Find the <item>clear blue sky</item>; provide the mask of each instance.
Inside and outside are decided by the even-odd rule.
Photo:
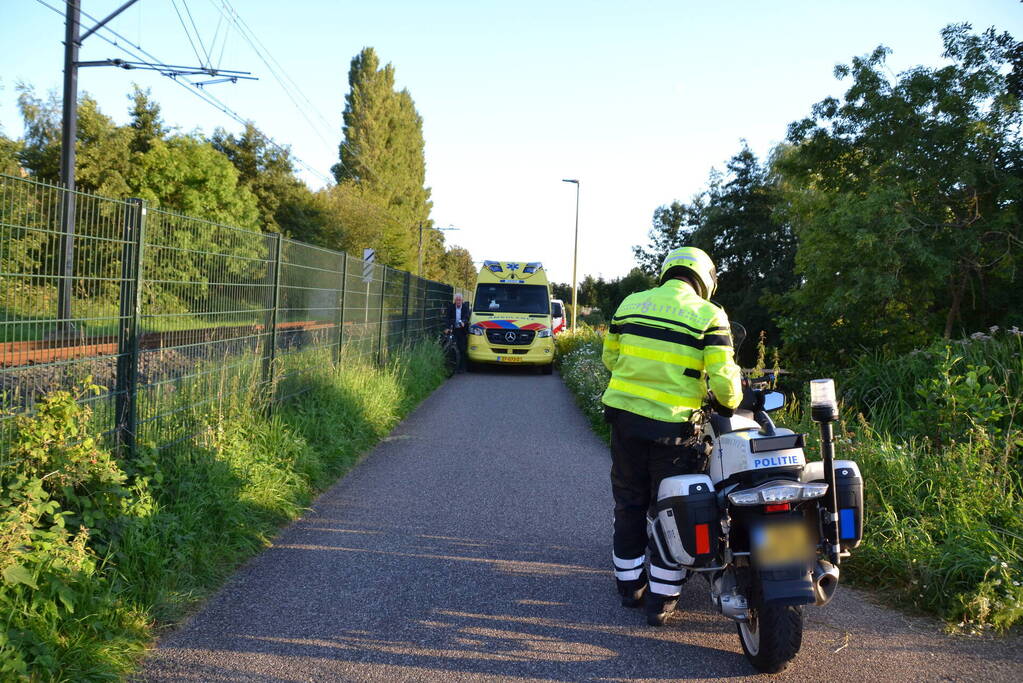
[[[884,43],[894,51],[888,63],[894,73],[918,64],[940,65],[940,29],[948,23],[968,21],[978,30],[992,25],[1023,39],[1023,5],[1017,0],[878,2],[794,1],[778,2],[658,0],[556,2],[552,0],[444,1],[231,0],[234,9],[311,102],[304,119],[250,46],[231,31],[219,65],[254,72],[261,80],[209,86],[211,92],[325,175],[336,160],[349,61],[363,46],[373,46],[384,61],[395,65],[399,86],[409,89],[424,120],[428,173],[437,224],[459,226],[447,239],[470,248],[475,258],[543,259],[555,280],[571,280],[574,188],[560,179],[581,178],[579,272],[617,276],[632,268],[631,245],[644,243],[655,207],[700,191],[712,166],[721,168],[745,138],[760,156],[784,138],[787,124],[806,115],[814,101],[843,92],[843,84],[832,77],[833,67]],[[22,80],[43,93],[61,86],[63,19],[34,0],[0,0],[0,125],[8,136],[21,135],[14,85]],[[107,114],[124,121],[132,82],[151,88],[167,122],[183,130],[239,129],[238,124],[165,78],[150,72],[97,68],[81,70],[80,89],[94,96]],[[140,0],[110,26],[167,63],[193,64],[197,59],[170,0]],[[222,0],[175,0],[179,11],[188,8],[207,47],[216,33]],[[84,44],[82,60],[125,56],[94,36]],[[83,0],[83,10],[100,18],[121,5],[123,0]],[[302,175],[315,188],[324,181],[309,172]]]

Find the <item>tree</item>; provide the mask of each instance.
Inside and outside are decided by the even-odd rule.
[[[388,263],[395,258],[388,238],[388,228],[394,220],[380,198],[352,182],[344,182],[315,193],[314,205],[321,217],[321,226],[317,243],[328,248],[346,251],[354,256],[361,257],[364,248],[370,247],[377,250],[379,262]]]
[[[572,302],[572,292],[571,283],[551,283],[552,293],[552,298],[560,300],[567,304]]]
[[[1018,72],[1018,44],[1007,34],[990,29],[976,36],[966,24],[947,26],[942,32],[948,66],[937,68],[916,67],[891,78],[885,67],[886,47],[835,68],[836,77],[853,81],[842,99],[828,98],[814,106],[811,116],[790,126],[788,140],[793,146],[775,163],[782,179],[787,218],[800,242],[795,265],[802,284],[778,302],[787,343],[795,349],[835,358],[858,347],[880,345],[900,349],[921,343],[931,336],[984,327],[1023,314],[1023,306],[1014,292],[1021,232],[1019,199],[1023,194],[1023,149],[1020,138],[1021,109],[1018,95],[1011,92],[1009,77]]]
[[[4,136],[0,128],[0,173],[11,175],[18,175],[20,171],[20,165],[18,159],[21,147],[18,142]]]
[[[149,151],[154,141],[163,138],[167,132],[160,115],[160,108],[158,104],[150,99],[150,89],[143,90],[133,83],[133,91],[129,98],[133,104],[130,112],[132,119],[129,125],[131,132],[130,148],[132,152],[141,153]]]
[[[411,270],[416,268],[418,253],[418,228],[420,221],[429,224],[430,190],[425,187],[425,163],[422,121],[407,90],[394,91],[394,68],[389,64],[381,67],[374,49],[367,47],[352,59],[348,80],[350,89],[343,114],[344,138],[339,150],[340,161],[332,170],[339,184],[352,183],[364,193],[376,197],[389,215],[389,219],[381,218],[379,229],[388,243],[386,264]],[[424,245],[437,254],[443,253],[442,244],[424,235]]]
[[[317,243],[317,236],[320,230],[322,217],[312,208],[312,194],[306,185],[294,176],[294,165],[288,148],[275,145],[249,121],[239,137],[228,133],[222,129],[216,129],[211,139],[212,146],[227,157],[238,171],[240,184],[250,190],[257,200],[260,227],[266,232],[284,232]]]
[[[643,273],[657,275],[664,258],[670,250],[684,246],[693,246],[705,250],[715,262],[718,273],[718,286],[714,301],[723,307],[732,319],[742,323],[752,332],[765,331],[771,343],[779,343],[779,329],[766,304],[789,290],[796,282],[793,266],[796,244],[790,228],[779,216],[777,210],[780,199],[776,178],[767,165],[760,162],[744,142],[742,148],[726,163],[725,172],[711,171],[707,188],[687,204],[676,202],[656,209],[648,248],[633,247]]]
[[[477,271],[470,252],[465,248],[458,246],[452,246],[443,256],[444,273],[443,280],[456,288],[460,288],[468,292],[472,292],[476,282]]]
[[[751,334],[766,332],[768,343],[779,344],[780,333],[774,317],[766,303],[787,292],[796,284],[794,269],[796,242],[789,225],[779,216],[777,210],[780,199],[776,181],[766,164],[762,164],[744,142],[742,149],[727,162],[725,174],[713,176],[701,222],[692,232],[689,243],[706,251],[714,259],[718,272],[718,286],[714,300],[726,310],[730,318],[743,324]]]
[[[696,228],[702,224],[704,207],[702,194],[694,197],[690,204],[684,204],[676,201],[656,209],[653,216],[653,226],[649,233],[650,245],[646,248],[634,246],[633,251],[640,268],[646,273],[652,275],[658,274],[663,260],[671,250],[688,244],[689,237]]]

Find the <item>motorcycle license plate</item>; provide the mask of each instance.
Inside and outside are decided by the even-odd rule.
[[[760,567],[777,567],[808,562],[813,553],[808,528],[802,520],[786,520],[777,522],[763,523],[753,529],[751,536],[754,559]]]
[[[510,356],[499,356],[497,360],[500,362],[509,363],[517,363],[521,362],[521,358]]]

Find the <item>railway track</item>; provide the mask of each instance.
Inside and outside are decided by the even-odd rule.
[[[0,368],[12,368],[86,358],[112,356],[118,354],[118,340],[116,334],[103,336],[83,337],[77,340],[57,339],[2,343],[0,347]],[[143,333],[139,339],[139,349],[150,350],[176,347],[191,344],[225,341],[265,334],[266,325],[248,325]],[[333,328],[336,324],[311,321],[280,323],[277,327],[279,333],[293,334]],[[349,327],[357,323],[343,323]]]

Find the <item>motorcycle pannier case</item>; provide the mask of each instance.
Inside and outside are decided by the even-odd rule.
[[[863,482],[859,469],[855,462],[847,460],[836,460],[835,465],[836,489],[838,506],[840,533],[839,531],[841,550],[846,551],[856,548],[860,543],[863,533]]]
[[[660,483],[657,499],[657,519],[654,525],[660,547],[672,557],[664,558],[686,567],[701,567],[710,564],[718,554],[720,530],[720,513],[712,480],[704,473],[667,477]]]

